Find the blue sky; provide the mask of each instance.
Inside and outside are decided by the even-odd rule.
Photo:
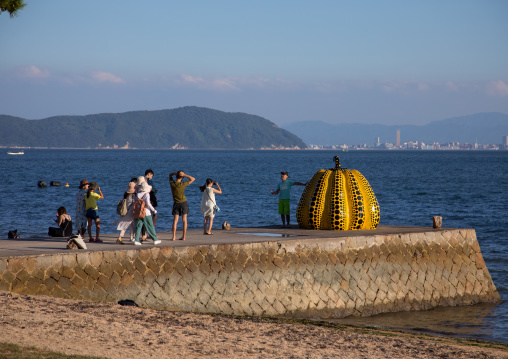
[[[114,0],[104,1],[26,0],[27,6],[12,20],[5,12],[0,17],[0,113],[34,119],[58,115],[81,115],[106,112],[167,109],[192,105],[232,112],[243,112],[263,116],[281,126],[294,121],[316,120],[333,123],[425,124],[431,121],[481,112],[508,112],[508,0],[475,1],[461,0],[437,1],[240,1],[176,1],[160,0],[146,1]]]

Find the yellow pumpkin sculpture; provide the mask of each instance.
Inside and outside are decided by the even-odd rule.
[[[379,223],[380,217],[380,210],[378,202],[371,187],[366,179],[359,171],[341,168],[339,158],[335,155],[334,160],[336,164],[334,168],[327,170],[319,170],[305,187],[298,205],[297,214],[298,223],[301,228],[321,230],[348,230],[375,229]]]

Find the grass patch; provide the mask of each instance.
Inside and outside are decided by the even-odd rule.
[[[28,347],[20,346],[15,344],[7,343],[0,342],[0,359],[8,358],[25,359],[70,359],[68,358],[77,359],[104,359],[100,357],[91,356],[72,355],[49,351],[41,349],[34,347]]]

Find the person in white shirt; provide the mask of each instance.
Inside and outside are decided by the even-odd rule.
[[[201,204],[201,210],[204,216],[204,235],[212,235],[212,229],[213,219],[216,212],[215,208],[216,208],[215,194],[221,194],[222,191],[218,183],[209,178],[207,178],[205,185],[201,186],[200,189],[203,193]],[[217,186],[218,189],[212,188],[213,185]]]
[[[150,202],[150,196],[151,186],[146,182],[142,182],[139,186],[138,192],[136,195],[136,200],[142,198],[145,203],[145,218],[136,218],[136,231],[134,245],[142,245],[139,239],[142,227],[145,226],[147,234],[154,240],[153,244],[156,245],[161,243],[161,240],[158,239],[155,230],[152,219],[152,214],[156,215],[157,212]]]

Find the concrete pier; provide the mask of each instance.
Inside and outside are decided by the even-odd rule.
[[[169,232],[158,232],[163,244],[155,246],[149,241],[141,246],[115,244],[117,234],[101,236],[105,243],[87,243],[88,250],[66,250],[64,238],[5,239],[0,241],[0,290],[9,290],[17,293],[99,301],[133,300],[142,307],[195,312],[317,318],[339,318],[351,315],[368,316],[378,313],[429,309],[438,306],[468,305],[483,302],[497,302],[501,300],[484,262],[474,229],[456,229],[390,226],[380,226],[375,230],[351,231],[319,231],[273,227],[251,228],[238,228],[227,231],[216,229],[213,236],[202,235],[202,230],[189,231],[186,241],[171,241]]]

